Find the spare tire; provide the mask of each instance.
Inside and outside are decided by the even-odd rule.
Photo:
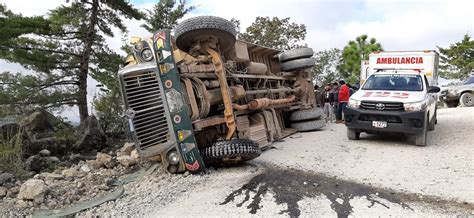
[[[290,121],[298,121],[311,120],[320,119],[322,116],[324,112],[323,111],[321,108],[312,108],[310,109],[304,110],[300,110],[292,112],[289,118]]]
[[[309,121],[301,122],[291,124],[291,128],[295,129],[298,131],[302,132],[309,131],[318,130],[322,128],[326,125],[324,120],[313,120]]]
[[[314,52],[313,53],[313,49],[309,48],[298,48],[296,49],[295,49],[283,52],[279,57],[279,61],[281,62],[285,62],[297,59],[305,58],[309,58],[313,56]]]
[[[289,72],[292,71],[300,70],[310,68],[314,66],[315,64],[315,60],[312,58],[305,58],[303,59],[298,59],[282,63],[281,66],[281,70]]]
[[[229,140],[226,140],[214,142],[211,146],[204,148],[200,150],[201,155],[206,164],[225,163],[239,163],[253,159],[260,155],[261,151],[258,145],[255,141],[247,139],[233,139]]]
[[[221,51],[224,52],[230,49],[234,46],[236,39],[237,32],[233,24],[229,21],[223,18],[212,16],[198,16],[183,21],[177,25],[174,36],[176,40],[176,44],[179,49],[183,51],[188,52],[195,38],[201,36],[213,36],[218,38]]]

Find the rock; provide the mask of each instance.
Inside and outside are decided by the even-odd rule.
[[[75,177],[79,176],[80,173],[76,170],[77,169],[72,168],[68,168],[70,169],[66,169],[61,172],[61,176],[62,175],[65,177],[70,177],[68,178]]]
[[[29,204],[27,202],[22,200],[19,200],[15,203],[19,206],[17,207],[24,208],[25,208],[29,206]]]
[[[128,155],[124,155],[124,156],[117,157],[117,161],[123,166],[125,167],[129,167],[134,165],[138,162],[135,159]]]
[[[94,150],[100,150],[105,147],[106,143],[106,136],[99,124],[98,120],[95,116],[91,115],[85,119],[84,123],[80,126],[80,133],[79,140],[74,144],[73,148],[77,151],[81,152]]]
[[[50,180],[51,181],[56,180],[60,180],[64,179],[64,176],[59,174],[54,173],[50,173],[44,172],[46,173],[37,174],[39,175],[38,178],[46,180]]]
[[[87,164],[85,164],[80,167],[80,171],[87,173],[91,171],[91,170]]]
[[[98,161],[106,167],[109,168],[113,168],[115,165],[114,160],[113,162],[112,156],[107,154],[101,153],[97,153],[97,158],[96,160]]]
[[[15,198],[19,192],[20,188],[18,186],[16,187],[10,188],[7,193],[6,197],[13,198]]]
[[[28,200],[35,200],[39,199],[44,198],[44,194],[46,193],[47,189],[46,185],[45,185],[44,181],[37,179],[28,179],[20,188],[20,190],[18,196],[19,199]]]
[[[89,168],[94,169],[96,170],[101,168],[103,165],[102,163],[96,160],[87,160],[86,163],[89,167]]]
[[[37,110],[22,120],[19,127],[19,139],[22,144],[22,151],[27,155],[35,155],[44,149],[46,149],[51,152],[50,154],[62,155],[69,150],[72,143],[71,141],[76,141],[70,137],[54,137],[59,133],[66,133],[70,132],[72,137],[73,128],[69,124],[65,123],[50,113],[44,110]]]
[[[39,154],[39,155],[43,157],[47,157],[51,155],[51,152],[49,150],[45,149],[44,149],[40,151]]]
[[[116,155],[117,157],[121,156],[128,155],[127,153],[120,151],[118,151]]]
[[[140,157],[138,152],[135,148],[131,153],[130,156],[135,159],[137,160],[141,158]]]
[[[8,189],[4,187],[0,187],[0,198],[5,197],[7,195]]]
[[[26,163],[27,168],[31,171],[39,172],[52,171],[56,166],[56,165],[59,161],[60,160],[54,157],[42,157],[38,155],[34,155],[27,158]]]
[[[131,153],[135,148],[134,143],[127,142],[127,144],[126,142],[120,150],[122,152],[126,154],[126,155],[130,155]]]
[[[14,176],[13,174],[9,173],[1,173],[0,176],[0,185],[2,185],[6,183],[13,182],[15,177]]]

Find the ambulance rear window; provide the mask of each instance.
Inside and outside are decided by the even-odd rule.
[[[422,79],[420,75],[393,74],[376,74],[369,77],[362,88],[364,90],[388,90],[411,91],[423,91],[423,83]]]

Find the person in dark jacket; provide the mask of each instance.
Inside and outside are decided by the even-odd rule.
[[[316,105],[319,107],[323,107],[324,105],[322,98],[322,93],[319,88],[321,88],[317,85],[314,86],[314,90],[316,101]]]
[[[342,114],[349,100],[350,94],[350,88],[346,85],[344,80],[340,80],[339,83],[340,87],[338,95],[338,104],[339,102],[338,109],[336,115],[336,123],[344,123],[342,119]]]
[[[333,108],[334,104],[334,94],[332,91],[333,88],[331,83],[330,85],[330,83],[326,85],[322,94],[323,104],[324,104],[323,109],[325,117],[326,123],[334,120],[334,112]]]

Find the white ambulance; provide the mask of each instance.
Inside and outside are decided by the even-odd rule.
[[[403,133],[408,136],[413,136],[416,146],[426,146],[427,140],[427,132],[434,130],[436,122],[436,114],[437,108],[436,104],[437,94],[441,89],[437,87],[439,55],[436,51],[429,50],[427,51],[408,51],[374,52],[369,55],[369,61],[361,64],[361,88],[351,96],[344,112],[344,116],[348,138],[352,140],[358,140],[362,131],[371,134],[386,132]]]

